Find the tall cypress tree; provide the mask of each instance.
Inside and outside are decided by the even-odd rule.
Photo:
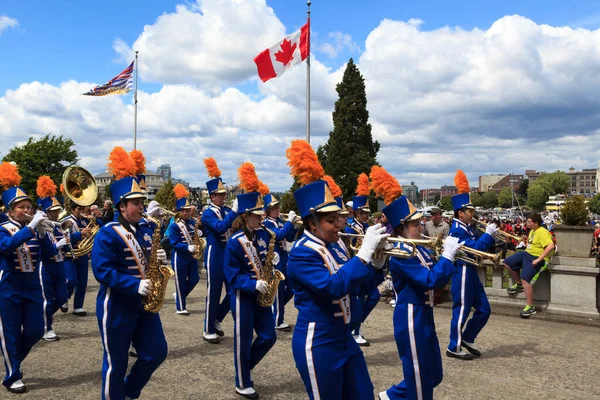
[[[381,145],[376,141],[372,141],[371,126],[368,122],[369,112],[368,114],[364,78],[350,57],[342,81],[335,86],[340,99],[336,101],[333,115],[334,129],[330,133],[328,141],[325,145],[318,147],[318,156],[327,174],[332,176],[343,192],[344,200],[347,201],[351,199],[357,186],[357,176],[364,172],[369,174],[371,167],[377,164],[376,157]]]

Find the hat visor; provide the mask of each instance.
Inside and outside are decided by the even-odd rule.
[[[60,205],[56,205],[54,206],[49,207],[45,210],[47,211],[51,211],[58,210],[62,209],[62,206]]]
[[[143,198],[141,199],[145,199],[148,197],[144,194],[139,192],[133,192],[135,193],[130,193],[123,196],[122,198],[125,199],[138,199]]]
[[[212,190],[211,194],[218,194],[224,193],[228,192],[224,189],[217,189],[213,191]]]
[[[357,211],[361,211],[371,213],[371,211],[369,207],[362,207],[357,209],[359,210]]]
[[[279,201],[273,201],[266,206],[268,207],[272,207],[280,204]]]
[[[475,207],[470,203],[466,205],[465,204],[464,208],[469,209],[475,210]]]
[[[325,213],[330,212],[339,211],[342,209],[336,204],[328,204],[330,205],[325,205],[325,206],[316,210],[315,211],[319,213]]]
[[[423,215],[422,213],[418,212],[414,214],[406,219],[405,218],[405,222],[408,222],[422,219]]]
[[[12,206],[20,202],[25,200],[29,200],[31,202],[33,201],[27,196],[19,196],[21,197],[16,197],[9,202],[9,206]]]
[[[341,209],[339,213],[341,215],[349,215],[349,212],[347,210],[343,209]]]
[[[262,207],[256,207],[254,208],[246,209],[245,212],[248,213],[261,216],[265,215],[265,213]]]

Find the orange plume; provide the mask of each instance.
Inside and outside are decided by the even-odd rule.
[[[139,150],[132,150],[129,154],[131,159],[133,160],[135,167],[135,175],[144,174],[145,174],[146,170],[146,161],[145,157],[141,151]]]
[[[114,174],[116,179],[121,179],[125,177],[135,175],[136,166],[135,166],[134,162],[126,151],[122,147],[118,146],[111,151],[109,158],[108,168],[110,173]]]
[[[465,174],[462,170],[458,169],[456,173],[454,180],[454,183],[458,190],[459,195],[460,194],[465,193],[470,193],[470,188],[468,180]]]
[[[382,167],[374,165],[371,169],[370,176],[371,186],[377,197],[383,197],[385,205],[388,205],[402,195],[402,188],[398,181]]]
[[[204,161],[208,175],[211,178],[217,178],[221,177],[221,170],[219,169],[215,159],[212,157],[204,159]]]
[[[364,173],[362,173],[358,176],[357,181],[356,194],[359,196],[368,196],[370,193],[369,180],[368,176]]]
[[[259,185],[258,190],[261,196],[261,197],[266,195],[270,193],[270,189],[269,188],[264,182],[259,180]]]
[[[306,185],[316,181],[322,179],[325,174],[316,154],[312,147],[304,140],[293,140],[290,147],[286,151],[286,156],[289,160],[287,164],[291,167],[291,175],[299,179],[302,184]]]
[[[16,165],[13,165],[8,162],[3,162],[0,165],[0,184],[5,188],[3,189],[8,189],[12,187],[20,185],[22,179],[18,172],[18,169]]]
[[[43,198],[48,197],[55,196],[57,187],[53,181],[49,176],[44,175],[39,177],[37,181],[36,193],[39,198]]]
[[[61,183],[59,187],[60,192],[64,194],[64,185]]]
[[[338,197],[342,196],[342,191],[340,188],[331,176],[327,175],[325,175],[322,179],[326,181],[331,192],[334,197]]]
[[[259,180],[257,175],[253,164],[249,162],[243,162],[238,169],[238,177],[240,181],[240,186],[244,191],[248,193],[253,192],[257,192],[259,188]]]
[[[179,199],[187,197],[189,193],[185,187],[185,186],[180,183],[179,183],[175,185],[174,190],[175,195],[177,199]]]

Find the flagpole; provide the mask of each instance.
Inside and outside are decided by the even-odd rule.
[[[310,142],[310,18],[311,10],[310,12],[311,1],[309,0],[307,2],[307,15],[308,29],[307,58],[306,60],[307,64],[306,87],[307,98],[306,99],[306,139],[309,144]]]
[[[138,51],[135,51],[135,62],[134,66],[135,70],[135,77],[134,100],[134,128],[133,145],[133,149],[136,150],[137,132],[137,109],[138,101],[137,97],[138,85]]]

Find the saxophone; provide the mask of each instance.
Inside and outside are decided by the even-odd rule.
[[[194,234],[192,237],[192,246],[193,244],[195,246],[195,250],[192,256],[193,256],[194,259],[199,260],[202,258],[205,246],[205,241],[201,238],[200,238],[198,226],[196,223],[195,228]]]
[[[273,261],[275,256],[275,251],[276,237],[275,233],[262,224],[260,226],[268,232],[271,238],[270,239],[267,253],[264,264],[260,270],[260,276],[257,278],[263,280],[267,283],[268,287],[267,291],[263,294],[259,292],[257,295],[257,301],[260,306],[265,307],[271,307],[273,304],[278,291],[279,282],[286,279],[284,275],[281,271],[274,269]]]
[[[157,226],[153,232],[151,248],[148,263],[148,267],[146,273],[146,278],[152,282],[152,288],[150,293],[146,296],[142,297],[143,306],[145,311],[152,313],[158,313],[163,305],[168,282],[169,278],[174,275],[174,271],[167,265],[162,264],[158,259],[157,252],[161,247],[160,221],[150,217],[147,214],[143,216],[150,221],[154,222]]]

